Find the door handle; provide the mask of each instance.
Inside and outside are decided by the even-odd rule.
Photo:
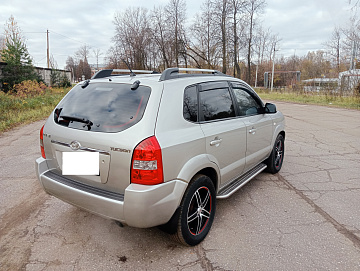
[[[210,146],[214,146],[218,147],[222,141],[222,139],[217,137],[215,139],[210,142]]]
[[[249,130],[249,133],[254,135],[255,134],[257,129],[253,127],[253,128]]]

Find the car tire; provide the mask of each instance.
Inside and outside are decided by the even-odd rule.
[[[267,166],[267,171],[273,174],[275,174],[279,172],[282,166],[283,161],[284,157],[284,149],[285,151],[284,139],[283,135],[279,134],[276,139],[275,142],[274,146],[269,158],[267,159],[266,163],[268,167]]]
[[[216,208],[216,195],[214,185],[210,178],[204,175],[199,174],[194,176],[187,189],[181,202],[179,218],[177,227],[177,231],[173,236],[176,241],[188,246],[194,246],[200,243],[207,235],[212,225],[214,219]]]

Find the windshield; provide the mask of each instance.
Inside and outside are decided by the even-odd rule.
[[[152,89],[148,87],[140,86],[135,90],[131,90],[131,85],[127,84],[103,83],[91,83],[83,89],[80,84],[72,89],[69,93],[59,104],[55,110],[54,115],[55,122],[61,125],[76,129],[89,130],[97,132],[120,132],[132,126],[141,120]]]

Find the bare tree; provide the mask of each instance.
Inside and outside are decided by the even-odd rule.
[[[119,61],[124,58],[129,62],[132,68],[147,68],[164,69],[172,66],[191,65],[199,68],[203,67],[221,69],[223,73],[233,72],[235,76],[240,78],[243,72],[241,67],[245,67],[243,59],[247,59],[247,81],[251,81],[251,59],[254,52],[258,55],[258,60],[265,58],[266,47],[271,46],[270,37],[265,36],[258,43],[257,34],[258,15],[262,12],[265,5],[265,0],[204,0],[200,13],[196,17],[191,27],[187,28],[185,23],[186,15],[185,0],[168,0],[168,5],[156,7],[150,12],[143,8],[130,8],[115,15],[114,22],[116,33],[113,39],[114,45],[108,50],[106,59],[109,67],[119,67],[123,64]],[[265,32],[260,34],[271,35]]]
[[[88,59],[90,55],[90,46],[86,45],[81,46],[75,53],[76,63],[77,63],[76,70],[76,75],[77,75],[76,79],[82,80],[82,76],[85,76],[85,79],[90,79],[91,77],[91,70],[90,66],[88,62]]]
[[[170,2],[166,5],[165,9],[167,14],[167,20],[170,25],[172,29],[171,30],[174,41],[173,45],[175,56],[175,62],[176,66],[179,66],[179,59],[181,48],[186,40],[185,35],[185,29],[184,25],[186,17],[186,2],[183,0],[170,0]],[[185,61],[186,63],[186,58]]]
[[[340,67],[341,61],[342,38],[342,32],[340,28],[339,27],[335,27],[332,33],[332,35],[330,39],[323,45],[325,45],[327,49],[327,53],[336,61],[334,61],[336,64],[338,74],[339,73],[341,69]]]
[[[56,61],[53,56],[54,55],[51,55],[49,60],[51,69],[58,69],[58,65]]]
[[[227,32],[229,5],[229,4],[228,0],[222,0],[221,13],[221,31],[222,51],[222,71],[225,75],[227,71],[227,64],[228,66],[227,59]]]
[[[148,22],[149,18],[147,9],[137,7],[139,8],[127,8],[124,12],[116,14],[114,21],[116,29],[116,33],[113,39],[115,43],[115,48],[120,55],[129,62],[133,69],[143,69],[148,67],[149,49],[151,42],[149,23]]]
[[[88,62],[88,58],[90,54],[90,51],[91,47],[85,44],[81,46],[75,53],[75,57],[86,62]]]
[[[347,55],[348,60],[347,58],[348,64],[350,61],[350,68],[353,67],[353,62],[356,57],[356,56],[360,55],[360,20],[355,16],[351,18],[350,17],[349,25],[345,28],[343,30],[344,38],[342,44],[343,51],[345,55]]]
[[[211,19],[210,23],[214,24],[216,28],[214,37],[217,41],[219,45],[220,49],[220,53],[218,57],[222,64],[222,72],[226,74],[229,63],[228,59],[229,57],[229,48],[230,36],[232,32],[231,27],[231,0],[212,0],[208,2],[211,9]]]
[[[244,25],[240,24],[241,29],[238,28],[240,20],[239,16],[243,10],[244,6],[244,0],[231,0],[232,8],[232,12],[233,18],[232,16],[233,22],[233,45],[234,65],[234,70],[233,74],[235,78],[236,77],[240,78],[241,72],[240,67],[238,62],[239,44],[239,35],[242,36],[243,34],[244,29]]]
[[[77,80],[79,77],[76,72],[77,70],[77,65],[73,57],[69,56],[68,57],[66,61],[66,67],[65,67],[66,69],[71,71],[72,79],[72,81],[77,81]]]
[[[247,50],[247,64],[248,68],[247,77],[247,82],[250,83],[251,81],[251,61],[253,45],[253,40],[254,28],[256,23],[257,15],[262,13],[264,9],[266,4],[265,0],[247,0],[245,5],[246,17],[247,21],[248,19],[248,29]]]
[[[218,37],[218,25],[214,21],[214,11],[213,6],[210,0],[206,0],[201,7],[201,13],[197,14],[193,24],[190,29],[191,31],[191,41],[188,47],[189,55],[195,61],[197,68],[204,68],[202,67],[213,69],[219,64],[218,61],[220,57],[220,52],[219,48],[221,45],[221,41]]]
[[[348,3],[353,6],[351,7],[354,9],[360,6],[360,0],[348,0]]]
[[[102,51],[98,48],[97,49],[93,49],[93,53],[96,59],[96,66],[98,72],[99,69],[99,57],[104,54],[100,52]]]
[[[107,66],[107,68],[113,69],[117,69],[122,67],[122,65],[126,65],[122,62],[122,55],[120,54],[121,50],[119,49],[117,49],[113,46],[111,46],[107,52],[106,60]]]
[[[172,38],[170,31],[165,8],[161,6],[153,9],[151,16],[151,19],[153,23],[152,30],[152,36],[154,40],[155,45],[160,53],[162,61],[162,65],[164,69],[170,67],[172,62],[171,50]]]
[[[267,51],[271,51],[271,42],[274,38],[272,36],[270,28],[265,31],[261,26],[256,29],[256,32],[254,36],[254,44],[253,42],[255,54],[257,58],[257,64],[262,64],[265,58],[265,54]],[[276,37],[275,40],[277,39]]]
[[[256,57],[256,77],[255,81],[256,81],[255,85],[257,86],[259,81],[259,78],[261,78],[260,81],[263,81],[263,73],[266,71],[264,70],[270,68],[266,65],[270,62],[266,60],[272,59],[271,58],[271,54],[269,59],[264,56],[269,52],[273,52],[273,46],[272,41],[274,40],[278,40],[277,36],[276,35],[272,35],[270,28],[269,27],[266,31],[260,26],[255,29],[255,32],[253,41],[253,45],[254,57]]]

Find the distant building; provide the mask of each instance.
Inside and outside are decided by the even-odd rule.
[[[318,92],[326,88],[330,88],[335,89],[339,86],[339,79],[337,78],[312,78],[314,79],[302,80],[302,82],[304,85],[304,89],[305,91],[314,92]]]
[[[346,71],[339,73],[339,78],[315,78],[302,81],[305,91],[315,92],[319,92],[319,91],[328,89],[335,92],[340,92],[343,94],[353,95],[355,92],[359,93],[360,89],[360,69],[352,70]]]
[[[341,91],[349,92],[353,92],[355,90],[359,91],[360,89],[360,69],[356,69],[352,70],[346,71],[339,73],[339,84],[341,87]]]

